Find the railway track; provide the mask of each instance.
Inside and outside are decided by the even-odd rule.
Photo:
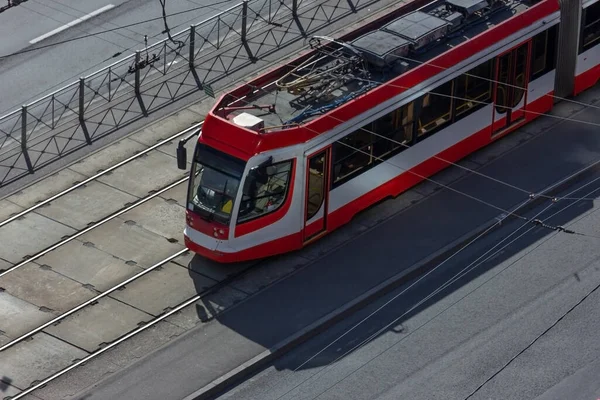
[[[39,225],[27,223],[28,218],[51,227],[41,232],[53,242],[41,249],[34,241],[11,252],[0,249],[0,257],[7,260],[0,277],[0,308],[9,311],[10,324],[0,327],[0,366],[13,391],[8,394],[21,398],[161,322],[168,322],[183,331],[211,319],[217,313],[308,265],[344,242],[351,240],[368,228],[396,215],[435,191],[426,183],[381,207],[374,213],[367,213],[352,224],[301,253],[236,266],[220,266],[189,254],[178,240],[184,221],[186,178],[176,168],[172,141],[198,128],[199,124],[166,139],[129,158],[91,176],[62,191],[17,212],[0,223],[0,236],[22,239],[40,234]],[[527,134],[518,133],[484,151],[507,152],[507,143],[517,146]],[[436,181],[447,184],[465,176],[466,172],[451,168],[435,176]],[[97,212],[89,209],[91,195],[81,193],[95,185],[94,193],[109,202]],[[157,159],[160,165],[175,172],[160,175],[154,181]],[[197,302],[212,303],[213,310],[206,306],[204,316],[197,312]],[[52,226],[70,228],[68,235]],[[103,197],[99,187],[114,195]],[[23,194],[17,194],[16,205],[23,201]],[[470,162],[469,168],[477,168],[480,164]],[[65,209],[73,214],[60,214]],[[120,198],[114,192],[125,193]]]

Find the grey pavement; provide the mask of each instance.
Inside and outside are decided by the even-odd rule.
[[[376,224],[378,206],[370,211],[369,222],[356,221],[297,254],[314,261],[286,278],[270,286],[216,316],[214,321],[204,323],[143,359],[75,397],[89,399],[125,398],[132,399],[181,399],[223,374],[233,369],[394,275],[404,270],[500,213],[488,204],[507,209],[526,199],[529,193],[537,191],[571,174],[597,159],[600,148],[600,137],[590,125],[555,120],[553,127],[541,134],[540,124],[548,124],[547,120],[541,120],[467,159],[472,162],[485,158],[488,162],[477,171],[523,188],[524,192],[512,189],[476,175],[463,175],[461,180],[449,169],[433,178],[458,190],[481,199],[486,205],[449,190],[439,190],[423,198],[420,192],[431,193],[429,184],[420,185],[401,197],[408,197],[408,201],[395,203],[401,208],[390,219]],[[594,109],[587,109],[576,115],[576,119],[599,122],[600,118]],[[200,304],[195,306],[201,321],[210,305]],[[571,105],[557,107],[556,113],[574,114]],[[317,358],[310,364],[313,368],[324,365],[328,359]],[[583,213],[591,207],[589,202],[582,207],[572,207],[575,213]],[[51,389],[39,390],[38,397],[60,393]],[[57,387],[75,383],[75,376],[63,380]],[[278,266],[292,268],[287,260]],[[493,237],[484,243],[495,243]],[[561,276],[569,276],[569,272],[561,272]],[[410,205],[411,200],[419,200],[416,204]],[[470,322],[462,317],[463,324]],[[332,246],[342,244],[332,251]]]

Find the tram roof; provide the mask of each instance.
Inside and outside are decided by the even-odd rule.
[[[394,11],[338,39],[319,37],[311,37],[311,51],[222,96],[209,114],[203,130],[207,140],[216,139],[249,155],[268,149],[302,142],[318,135],[386,100],[480,52],[525,27],[558,10],[558,0],[417,0],[413,0]],[[239,140],[231,129],[245,131],[246,140]],[[219,119],[220,129],[209,130],[216,122],[211,119]],[[231,126],[227,133],[222,132],[226,124]],[[252,141],[248,136],[249,131],[255,136]]]

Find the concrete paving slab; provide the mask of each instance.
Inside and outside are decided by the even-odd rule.
[[[85,158],[70,166],[69,169],[89,177],[93,176],[102,171],[142,151],[147,147],[143,144],[127,138],[121,140],[110,145],[111,146],[101,150]]]
[[[413,190],[425,196],[428,196],[440,190],[444,189],[443,185],[448,186],[453,182],[472,172],[468,171],[471,170],[476,170],[480,165],[474,162],[466,160],[456,163],[470,170],[465,169],[455,165],[450,165],[445,169],[430,177],[431,180],[426,180],[417,185]]]
[[[138,198],[107,185],[99,182],[91,182],[57,199],[50,204],[39,209],[36,212],[74,228],[80,230],[123,208],[128,203],[135,202]]]
[[[378,224],[382,221],[401,211],[406,209],[412,205],[425,197],[425,196],[412,189],[393,199],[387,200],[367,210],[356,216],[354,220],[355,222],[368,227],[372,227]]]
[[[2,380],[0,380],[0,399],[8,399],[15,396],[20,392],[22,391],[22,390]],[[4,379],[8,380],[9,381],[13,381],[8,377],[4,377]],[[0,379],[2,379],[2,376],[0,376]]]
[[[292,253],[280,256],[261,262],[257,267],[241,278],[232,283],[231,287],[248,294],[252,294],[257,292],[272,284],[276,281],[289,275],[301,267],[309,263],[310,260],[301,256]]]
[[[142,268],[135,265],[129,265],[125,261],[92,246],[86,245],[78,240],[74,240],[57,249],[48,253],[36,261],[39,265],[47,265],[55,271],[83,284],[92,285],[97,291],[104,291],[140,272]]]
[[[43,268],[34,263],[30,263],[6,275],[0,279],[0,286],[4,288],[7,293],[40,307],[46,307],[42,310],[53,311],[60,314],[93,297],[95,293],[84,287],[79,283],[70,279],[51,270]]]
[[[6,292],[0,292],[0,326],[0,333],[14,339],[32,330],[55,317],[53,313],[41,311],[39,307],[16,297]]]
[[[7,343],[10,342],[11,339],[8,337],[2,334],[0,334],[0,346],[2,346]],[[1,393],[1,389],[0,391]]]
[[[84,349],[89,352],[94,352],[102,346],[111,342],[134,329],[141,323],[150,321],[153,317],[146,313],[108,297],[99,300],[97,304],[85,308],[74,314],[58,324],[47,328],[44,331],[69,343]]]
[[[190,251],[187,253],[173,260],[174,263],[181,265],[195,272],[209,277],[214,280],[221,281],[229,277],[238,273],[248,267],[260,261],[251,261],[229,264],[221,264],[205,258]]]
[[[188,184],[188,180],[186,182],[176,186],[162,193],[159,197],[164,198],[162,199],[178,202],[176,203],[185,208],[187,207],[186,200],[187,196]]]
[[[142,227],[167,239],[173,239],[179,242],[183,243],[183,231],[185,227],[185,208],[171,201],[156,197],[141,205],[123,214],[119,218],[128,221],[133,221],[137,225]]]
[[[71,187],[78,182],[84,181],[87,177],[77,172],[67,169],[63,169],[24,189],[8,197],[7,199],[20,206],[26,208],[30,207],[38,203]]]
[[[0,221],[3,221],[9,218],[13,215],[24,210],[24,208],[5,199],[1,200],[0,201]]]
[[[225,287],[220,290],[183,309],[164,320],[186,329],[191,329],[199,323],[205,322],[232,306],[245,299],[249,295],[245,293],[230,287]]]
[[[149,147],[157,143],[202,121],[204,118],[196,112],[187,109],[183,109],[175,114],[172,118],[164,119],[146,127],[131,137],[132,140],[142,143]],[[170,156],[176,157],[176,153],[171,153]],[[175,139],[176,143],[179,139]]]
[[[64,237],[77,232],[73,229],[34,212],[26,215],[0,228],[0,258],[8,261],[14,264],[23,261],[24,257],[33,255],[45,249],[59,241]]]
[[[106,376],[136,361],[185,331],[181,328],[167,322],[161,322],[132,338],[107,351],[89,362],[83,367],[73,369],[46,386],[35,391],[36,395],[46,400],[67,399],[84,399],[76,395],[82,391],[99,382]]]
[[[108,184],[125,192],[140,197],[145,197],[152,191],[157,190],[172,183],[181,178],[187,175],[187,173],[178,169],[174,158],[160,152],[153,151],[115,170],[108,174],[98,178],[99,181]]]
[[[183,245],[176,243],[170,243],[164,238],[144,229],[137,225],[128,223],[124,220],[120,218],[116,218],[99,227],[79,237],[78,239],[103,251],[131,263],[132,262],[143,268],[148,267],[164,259],[182,249],[185,249]]]
[[[212,286],[218,282],[206,277],[187,270],[178,265],[171,263],[167,263],[162,269],[155,270],[131,283],[122,290],[114,292],[109,296],[124,302],[148,313],[154,315],[160,315],[166,308],[175,306]]]
[[[42,332],[36,335],[30,340],[19,343],[3,352],[0,358],[0,370],[5,375],[12,379],[13,385],[20,388],[28,388],[33,382],[39,381],[68,366],[75,360],[85,357],[88,354],[84,351]]]
[[[8,262],[1,259],[0,260],[0,272],[6,271],[8,269],[12,266],[13,266],[13,264]]]
[[[363,232],[367,229],[367,227],[352,220],[350,223],[327,235],[316,242],[308,245],[302,252],[302,256],[312,260],[317,258],[337,247]]]

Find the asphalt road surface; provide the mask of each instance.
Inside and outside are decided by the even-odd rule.
[[[148,35],[148,45],[156,43],[165,37],[163,20],[157,20],[99,35],[44,48],[15,56],[3,57],[23,50],[48,45],[75,38],[162,16],[161,4],[156,0],[29,0],[0,14],[0,101],[0,116],[14,110],[70,83],[118,60],[144,47],[144,35]],[[239,2],[235,0],[212,1],[206,0],[172,0],[166,2],[167,15],[200,7],[204,8],[169,17],[167,21],[172,32],[176,33],[221,11]],[[62,28],[79,19],[84,20],[46,38],[45,35]]]
[[[587,236],[560,233],[519,221],[511,222],[493,234],[478,241],[417,283],[411,282],[296,349],[256,376],[218,399],[257,400],[399,399],[424,400],[438,399],[593,400],[600,397],[600,341],[597,333],[600,327],[600,205],[598,201],[563,200],[553,205],[546,204],[527,214],[551,225],[564,225]],[[569,196],[600,196],[600,175],[578,184],[582,188]],[[453,282],[428,300],[429,296],[449,282]]]

